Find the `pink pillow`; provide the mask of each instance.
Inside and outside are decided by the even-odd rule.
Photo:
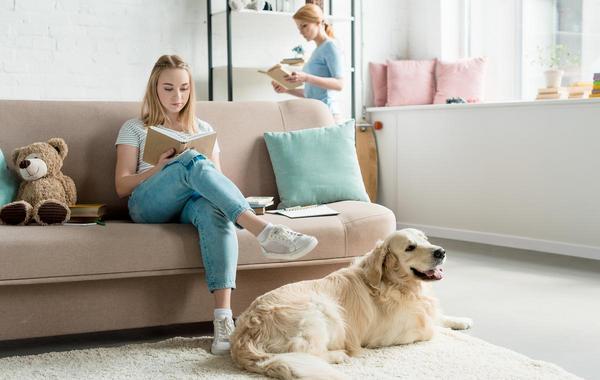
[[[484,80],[486,63],[486,59],[482,57],[466,59],[455,62],[438,62],[436,68],[436,75],[437,91],[435,95],[434,103],[446,103],[446,99],[454,97],[460,97],[473,102],[481,102],[484,98]]]
[[[400,60],[394,61],[388,60],[387,85],[387,106],[409,105],[432,104],[435,91],[434,71],[437,60],[435,60]]]
[[[369,62],[369,69],[371,80],[371,84],[373,95],[373,102],[376,107],[381,107],[386,105],[387,99],[387,65],[385,64]]]

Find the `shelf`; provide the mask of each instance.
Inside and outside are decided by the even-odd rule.
[[[600,33],[587,33],[577,32],[561,31],[557,31],[554,33],[558,35],[569,36],[589,37],[593,37],[596,38],[600,37]]]
[[[232,15],[236,14],[241,15],[258,16],[283,17],[292,18],[294,13],[289,12],[267,11],[259,11],[248,9],[245,9],[237,11],[232,10],[231,13]],[[354,17],[346,16],[334,16],[326,16],[326,20],[333,22],[345,22],[352,21]],[[224,10],[213,13],[213,16],[224,14],[227,12]]]
[[[241,71],[256,71],[261,70],[265,71],[269,69],[269,67],[249,66],[232,66],[232,70]],[[219,65],[213,67],[213,70],[227,70],[227,65]],[[350,68],[350,72],[355,72],[355,68]],[[291,68],[294,68],[294,66],[286,65],[287,66]],[[300,66],[296,66],[296,67],[300,68]]]
[[[234,70],[241,71],[255,71],[262,70],[266,71],[270,67],[258,67],[245,66],[247,67],[241,66],[232,66],[233,71]],[[215,66],[214,65],[213,70],[227,70],[227,65],[218,65],[220,66]]]

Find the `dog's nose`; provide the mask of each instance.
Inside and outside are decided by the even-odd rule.
[[[443,248],[439,248],[433,252],[433,254],[434,258],[439,259],[443,259],[445,256],[445,250]]]
[[[19,163],[19,168],[21,169],[25,169],[30,165],[30,161],[28,160],[24,160]]]

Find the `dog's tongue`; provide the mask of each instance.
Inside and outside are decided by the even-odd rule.
[[[429,280],[441,280],[443,277],[443,269],[439,267],[435,268],[435,269],[424,272],[427,276]]]

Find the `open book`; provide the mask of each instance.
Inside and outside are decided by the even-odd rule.
[[[212,156],[213,149],[216,139],[216,132],[212,131],[206,132],[201,132],[191,135],[162,127],[150,126],[148,129],[142,160],[150,164],[156,165],[161,154],[171,148],[175,148],[175,156],[189,149],[194,149],[208,158]]]
[[[290,218],[301,218],[306,217],[325,216],[336,215],[340,213],[339,212],[325,205],[313,205],[307,206],[294,207],[269,211],[266,213],[280,214],[286,216]]]
[[[259,72],[267,75],[279,84],[289,90],[302,86],[302,82],[297,82],[293,83],[286,80],[285,76],[291,75],[291,73],[284,69],[281,64],[277,64],[272,67],[266,71],[259,70]]]

